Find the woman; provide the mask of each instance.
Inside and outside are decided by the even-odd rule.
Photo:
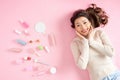
[[[113,63],[112,61],[112,57],[114,54],[113,48],[106,34],[100,29],[99,28],[100,26],[104,26],[106,25],[108,21],[108,17],[105,12],[105,11],[102,10],[102,8],[96,6],[96,4],[91,4],[87,9],[83,10],[78,10],[73,13],[73,15],[70,20],[72,24],[71,27],[74,28],[77,35],[72,41],[71,44],[71,48],[75,62],[78,67],[82,69],[87,69],[89,73],[90,77],[90,80],[120,80],[120,73],[116,67]]]

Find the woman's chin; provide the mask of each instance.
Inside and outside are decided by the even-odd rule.
[[[83,34],[84,37],[87,37],[89,35],[87,34]]]

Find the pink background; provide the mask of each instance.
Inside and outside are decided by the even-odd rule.
[[[114,60],[115,64],[120,68],[120,64],[119,60],[120,56],[120,48],[119,50],[120,44],[120,39],[119,41],[120,35],[120,31],[119,27],[120,23],[120,11],[119,9],[120,5],[120,1],[118,0],[93,0],[95,1],[89,0],[49,0],[51,1],[45,0],[0,0],[0,39],[0,69],[0,80],[89,80],[88,77],[87,71],[80,70],[75,66],[74,62],[70,48],[70,43],[74,35],[74,30],[69,26],[71,25],[69,20],[73,11],[80,8],[86,8],[89,3],[94,2],[99,6],[101,6],[108,13],[109,17],[109,22],[104,29],[110,38],[112,42],[115,49],[115,53]],[[20,59],[25,56],[31,56],[32,58],[39,59],[39,61],[41,61],[57,68],[57,73],[52,75],[53,74],[45,74],[41,76],[34,77],[31,75],[35,75],[35,71],[34,70],[30,70],[24,71],[23,69],[34,65],[34,63],[27,61],[29,62],[22,63],[18,65],[13,64],[12,62]],[[21,46],[15,43],[14,39],[22,39],[26,41],[40,39],[41,43],[48,46],[50,50],[50,53],[44,53],[46,52],[40,53],[42,55],[39,57],[33,54],[29,54],[27,51],[28,47],[29,48],[33,47],[38,44],[34,42],[32,44],[28,44],[25,46]],[[27,22],[30,26],[27,30],[28,30],[30,34],[29,36],[25,36],[24,34],[18,35],[13,32],[14,28],[20,31],[24,31],[25,29],[17,21],[21,19],[22,19]],[[39,22],[43,22],[46,26],[46,29],[45,34],[37,33],[34,29],[34,25]],[[47,35],[51,33],[55,35],[56,45],[52,46],[48,45]],[[21,48],[24,50],[20,53],[15,53],[7,50],[11,48]]]

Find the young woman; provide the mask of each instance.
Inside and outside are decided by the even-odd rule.
[[[83,9],[75,11],[73,14],[73,15],[70,20],[72,24],[71,27],[74,28],[77,35],[72,41],[71,44],[71,48],[75,62],[78,67],[82,69],[87,69],[89,73],[90,77],[90,80],[120,80],[120,72],[113,63],[112,61],[112,57],[114,54],[113,48],[107,36],[99,27],[101,26],[105,26],[107,24],[108,20],[108,16],[106,15],[105,11],[102,10],[102,8],[96,6],[96,4],[91,4],[87,9],[83,10]]]

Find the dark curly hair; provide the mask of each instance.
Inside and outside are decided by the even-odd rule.
[[[91,23],[94,28],[100,27],[100,25],[106,25],[108,22],[108,16],[107,16],[105,11],[102,10],[102,8],[96,6],[96,4],[90,4],[90,6],[86,9],[85,10],[81,9],[78,10],[74,12],[70,20],[72,24],[71,27],[74,28],[75,28],[74,21],[78,18],[82,16],[86,17]]]

